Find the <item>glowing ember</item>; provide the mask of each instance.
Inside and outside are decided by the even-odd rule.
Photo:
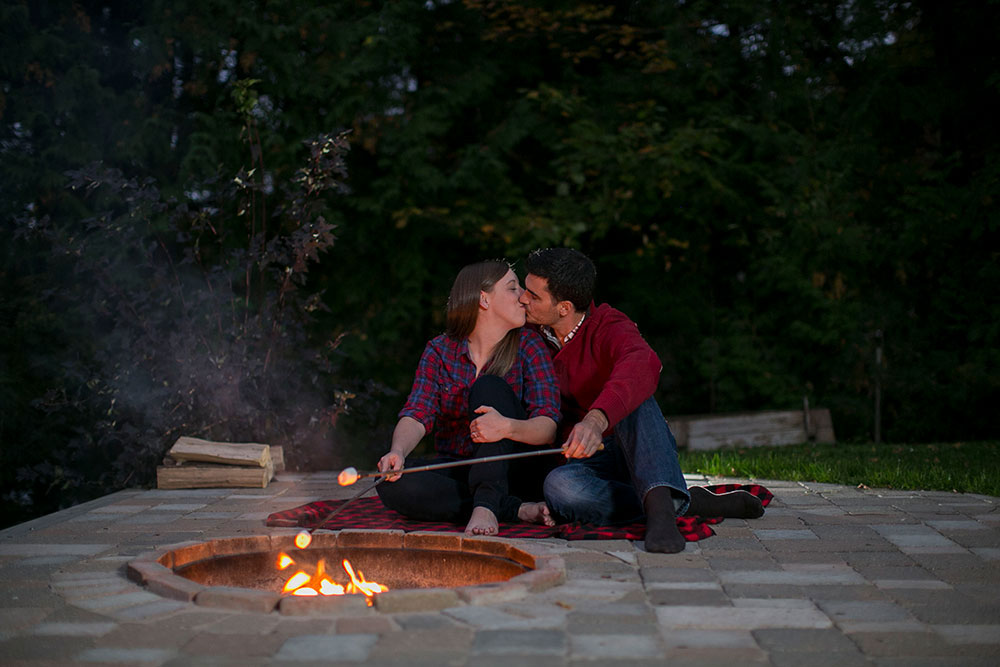
[[[308,547],[312,540],[311,534],[307,531],[303,530],[298,533],[295,537],[294,542],[296,547],[300,549],[304,549]]]
[[[373,603],[373,594],[389,590],[385,585],[367,581],[361,571],[355,571],[348,560],[343,560],[342,565],[350,580],[346,585],[340,585],[328,577],[325,571],[325,560],[320,559],[316,566],[316,571],[311,575],[302,569],[298,569],[285,583],[282,592],[297,596],[305,596],[357,594],[363,594],[367,597],[369,606]],[[294,564],[294,560],[286,554],[280,553],[278,560],[277,567],[284,570]]]

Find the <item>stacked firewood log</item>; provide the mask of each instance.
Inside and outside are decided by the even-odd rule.
[[[277,472],[284,470],[283,447],[254,443],[231,443],[217,442],[182,436],[172,446],[162,465],[157,467],[157,489],[209,488],[265,488]]]

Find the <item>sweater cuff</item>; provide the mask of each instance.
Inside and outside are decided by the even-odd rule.
[[[626,405],[615,397],[601,397],[591,405],[589,409],[599,409],[605,414],[608,420],[608,427],[605,433],[608,433],[616,425],[629,414]]]

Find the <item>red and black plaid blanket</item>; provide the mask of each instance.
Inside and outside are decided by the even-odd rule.
[[[329,530],[352,529],[396,529],[409,531],[463,532],[464,526],[454,523],[411,520],[383,506],[378,497],[372,496],[357,500],[320,527]],[[645,523],[614,526],[597,526],[579,523],[563,524],[552,527],[518,522],[519,523],[500,523],[498,536],[513,538],[560,538],[568,540],[597,539],[616,539],[643,540],[645,531]],[[346,501],[342,500],[328,500],[309,503],[292,509],[274,513],[268,516],[265,525],[273,527],[311,527]],[[714,532],[710,525],[722,522],[722,517],[678,517],[678,528],[687,541],[696,541],[712,536]],[[727,484],[704,487],[715,494],[740,490],[747,491],[760,499],[766,508],[774,495],[762,485]]]

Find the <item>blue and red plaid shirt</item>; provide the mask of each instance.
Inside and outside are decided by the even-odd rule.
[[[476,368],[469,355],[467,340],[456,341],[445,335],[439,335],[428,343],[420,360],[411,392],[399,416],[408,416],[421,423],[428,434],[433,433],[436,451],[444,456],[469,457],[475,452],[469,431],[468,402],[469,389],[476,379]],[[549,353],[538,332],[522,327],[518,360],[504,377],[524,406],[529,418],[543,416],[548,417],[558,424],[560,420],[560,394]]]

